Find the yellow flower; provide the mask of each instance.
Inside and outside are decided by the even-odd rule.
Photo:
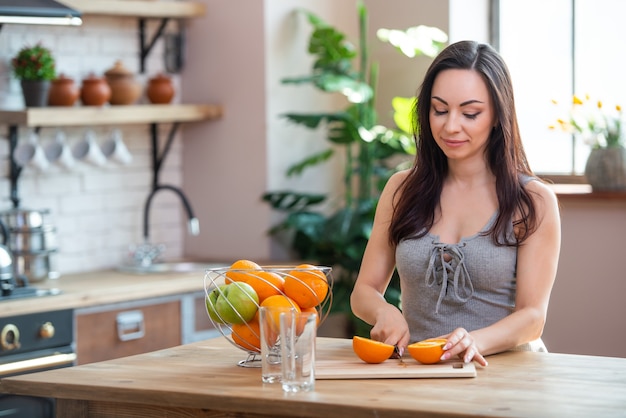
[[[622,129],[622,106],[618,104],[606,111],[603,101],[599,100],[592,101],[591,96],[587,93],[585,96],[572,95],[572,105],[566,118],[557,118],[555,123],[549,126],[549,130],[558,128],[564,132],[574,134],[579,137],[586,143],[595,148],[622,146],[624,142],[625,135]],[[558,105],[558,100],[552,99],[553,104]]]

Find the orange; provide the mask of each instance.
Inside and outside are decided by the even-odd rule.
[[[382,342],[358,336],[353,336],[353,350],[359,358],[367,363],[380,363],[390,358],[394,351],[395,347],[392,345],[386,344]]]
[[[270,296],[282,294],[283,290],[284,280],[281,276],[276,273],[267,271],[253,272],[248,278],[246,282],[253,287],[257,294],[260,302],[261,302]]]
[[[312,307],[310,308],[301,309],[301,312],[313,312],[317,314],[316,322],[318,327],[320,324],[321,319],[320,316],[320,311],[319,313],[316,307]]]
[[[284,279],[284,294],[296,301],[300,308],[305,309],[319,305],[326,298],[329,288],[326,276],[322,270],[310,264],[301,264],[294,268]]]
[[[236,261],[231,265],[229,270],[225,274],[225,283],[230,283],[236,281],[247,282],[249,278],[251,273],[249,270],[254,270],[261,271],[262,269],[258,264],[254,262],[249,260],[242,259]]]
[[[287,309],[294,308],[298,314],[301,310],[297,303],[288,297],[282,294],[280,295],[275,295],[267,297],[262,303],[261,301],[260,307],[280,308]],[[271,313],[272,318],[270,323],[272,328],[278,333],[280,321],[280,310]]]
[[[300,306],[293,300],[287,296],[282,294],[278,295],[268,296],[259,306],[266,307],[274,307],[295,308],[299,313],[301,310]]]
[[[446,339],[439,339],[433,338],[414,343],[407,346],[409,353],[414,359],[423,364],[433,364],[439,362],[444,351],[443,348],[447,341]]]
[[[243,349],[250,352],[260,352],[260,326],[257,314],[254,319],[247,323],[232,325],[232,330],[231,337],[236,344]]]

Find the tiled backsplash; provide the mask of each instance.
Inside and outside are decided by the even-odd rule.
[[[120,128],[124,140],[133,156],[133,161],[125,167],[108,161],[104,167],[96,168],[80,162],[71,172],[54,166],[41,173],[29,168],[23,169],[17,186],[22,207],[30,209],[50,209],[50,221],[56,226],[60,250],[56,258],[59,272],[65,274],[113,268],[126,261],[129,246],[143,242],[143,207],[150,191],[152,176],[149,126],[136,125],[113,126],[75,127],[63,129],[71,146],[83,136],[87,129],[93,129],[99,142],[104,141],[114,128]],[[83,78],[92,73],[100,76],[118,60],[135,73],[139,71],[139,40],[137,19],[86,16],[81,27],[5,25],[0,29],[0,108],[22,109],[23,103],[19,82],[11,74],[10,61],[20,48],[40,42],[53,51],[57,65],[57,72],[74,79],[79,87]],[[183,236],[186,232],[186,223],[180,200],[171,191],[162,191],[153,198],[150,216],[150,242],[166,244],[166,258],[181,257]],[[161,183],[182,186],[181,172],[182,140],[179,133],[166,158],[160,177]],[[3,175],[0,179],[0,210],[10,209],[8,172],[9,162],[8,126],[0,124],[0,162]],[[149,77],[165,70],[162,53],[162,40],[158,40],[146,62],[146,72],[135,77],[145,85]],[[53,139],[57,128],[42,128],[38,135],[42,145]],[[159,126],[161,144],[165,141],[170,125]],[[147,33],[151,38],[159,22],[149,20]],[[28,138],[28,131],[20,128],[20,142]],[[179,77],[173,76],[175,87],[179,89]],[[143,96],[139,103],[147,101]]]

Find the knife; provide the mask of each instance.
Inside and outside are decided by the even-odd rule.
[[[404,362],[398,346],[394,346],[394,351],[390,358],[397,359],[395,358],[399,359],[399,365],[403,366],[401,367],[406,367],[406,365]]]

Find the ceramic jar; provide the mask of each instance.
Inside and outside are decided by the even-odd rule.
[[[104,78],[91,74],[83,80],[80,94],[80,98],[83,105],[90,106],[101,106],[108,102],[111,96],[111,90],[108,84]]]
[[[150,102],[154,104],[169,104],[175,95],[175,90],[171,78],[162,74],[158,74],[150,79],[147,88],[147,96]]]
[[[115,63],[113,67],[105,72],[105,78],[111,90],[111,97],[109,101],[111,105],[130,105],[135,103],[141,95],[143,90],[141,84],[135,81],[133,73],[125,67],[122,62],[118,60]]]
[[[61,73],[58,78],[52,80],[48,96],[48,106],[73,106],[77,100],[80,94],[80,89],[75,84],[73,79],[66,77]]]

